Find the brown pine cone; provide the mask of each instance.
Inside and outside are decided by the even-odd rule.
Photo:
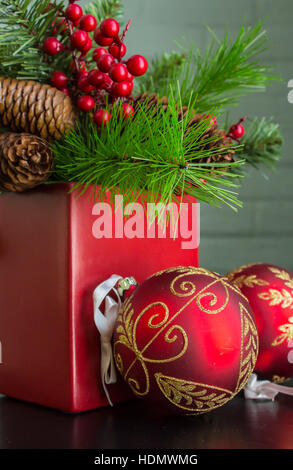
[[[14,131],[25,132],[38,135],[46,140],[53,139],[59,139],[71,128],[75,125],[76,115],[71,99],[62,92],[51,86],[31,81],[20,81],[15,79],[0,77],[0,126],[9,128]]]
[[[5,191],[22,192],[37,186],[47,180],[53,168],[54,162],[53,154],[47,142],[43,139],[37,136],[25,133],[19,134],[7,132],[0,134],[0,190]]]
[[[203,142],[202,150],[209,150],[212,152],[222,147],[222,152],[215,154],[211,153],[208,157],[196,160],[197,163],[222,163],[226,162],[230,163],[234,162],[233,155],[235,152],[231,149],[232,141],[229,137],[226,137],[226,131],[218,129],[217,124],[212,123],[199,140]],[[168,107],[168,100],[166,96],[160,97],[154,93],[150,94],[146,93],[138,94],[134,99],[133,104],[134,110],[138,109],[140,103],[147,102],[150,107],[152,106],[163,105],[163,110],[166,111]],[[207,119],[207,117],[194,111],[190,112],[192,116],[187,126],[187,129],[198,125],[203,119]],[[188,107],[184,106],[178,110],[178,121],[185,117],[188,111]],[[211,167],[211,171],[217,169],[223,171],[228,171],[228,164],[227,167]],[[212,139],[212,142],[207,142],[207,139]]]

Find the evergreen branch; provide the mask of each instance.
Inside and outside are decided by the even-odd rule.
[[[251,122],[241,140],[242,147],[238,154],[239,158],[243,159],[247,164],[257,168],[261,165],[265,165],[274,172],[277,164],[281,158],[281,153],[283,141],[279,125],[273,122],[272,117],[271,119],[261,118],[263,119],[254,118]]]
[[[105,19],[110,17],[116,19],[117,21],[121,20],[123,14],[122,1],[120,0],[94,0],[94,1],[86,5],[84,9],[87,14],[91,14],[97,18],[98,24]]]
[[[200,163],[196,161],[208,156],[210,152],[203,148],[206,142],[200,140],[209,126],[208,120],[204,120],[197,126],[187,129],[192,111],[188,112],[182,120],[178,122],[178,107],[171,92],[168,109],[164,111],[163,106],[149,107],[146,103],[142,104],[131,121],[125,122],[119,118],[119,107],[111,107],[111,123],[99,132],[88,116],[82,116],[79,126],[62,140],[52,144],[55,157],[55,172],[52,177],[54,181],[67,181],[76,182],[76,187],[83,193],[91,184],[95,184],[94,195],[102,198],[109,189],[114,195],[118,192],[123,194],[127,201],[135,199],[140,195],[146,200],[154,200],[166,203],[190,196],[207,203],[217,205],[227,204],[234,208],[241,205],[235,192],[239,175],[229,170],[240,166],[243,162],[227,163]],[[191,102],[191,111],[197,103]]]
[[[267,85],[273,80],[279,79],[272,76],[269,68],[259,63],[258,57],[265,49],[267,38],[260,22],[254,26],[242,27],[234,40],[227,31],[222,41],[214,37],[206,51],[201,52],[192,46],[187,49],[183,47],[182,56],[186,59],[177,65],[178,53],[172,53],[166,61],[165,55],[155,59],[150,65],[149,71],[140,81],[141,91],[156,92],[162,96],[168,93],[170,83],[173,87],[179,79],[181,96],[184,106],[188,100],[191,89],[197,97],[197,111],[201,113],[209,112],[212,107],[219,106],[223,108],[238,104],[241,97],[251,92],[265,91]],[[160,79],[160,74],[165,67],[165,71]],[[151,79],[152,75],[157,76],[156,80]]]
[[[60,9],[64,8],[64,2],[60,1],[52,3],[48,0],[40,0],[36,2],[32,0],[0,0],[0,75],[7,76],[7,70],[10,78],[37,80],[39,82],[45,82],[55,66],[56,59],[44,57],[41,49],[44,39],[48,36],[48,32],[57,16]],[[59,62],[62,58],[58,57]],[[64,60],[64,54],[59,54],[62,55]]]

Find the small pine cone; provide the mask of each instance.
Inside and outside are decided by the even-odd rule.
[[[223,163],[225,162],[230,163],[234,162],[233,155],[235,152],[230,148],[232,145],[232,139],[226,136],[226,130],[219,130],[216,123],[211,123],[208,128],[201,137],[200,140],[203,143],[202,150],[211,150],[211,154],[207,157],[195,161],[198,163]],[[155,94],[141,93],[134,98],[133,105],[135,110],[138,108],[140,103],[147,102],[151,106],[163,105],[163,110],[167,112],[168,104],[168,100],[165,96],[161,98]],[[202,121],[208,117],[197,113],[193,109],[190,114],[191,118],[187,126],[187,131],[194,126],[196,126]],[[189,111],[188,106],[184,106],[181,108],[178,107],[178,119],[179,121],[184,118]],[[224,172],[228,170],[228,164],[227,167],[211,167],[211,170],[219,169]],[[224,151],[213,154],[212,152],[218,150],[220,147]],[[210,142],[206,139],[213,139]]]
[[[0,126],[8,128],[14,131],[23,132],[28,132],[39,136],[47,140],[54,139],[61,139],[68,129],[74,127],[76,116],[74,108],[71,99],[62,92],[51,86],[31,81],[20,81],[15,79],[0,77]]]
[[[7,132],[0,135],[0,190],[5,191],[22,192],[37,186],[47,180],[53,168],[54,162],[53,154],[47,142],[41,138],[37,136],[25,133],[19,134]]]

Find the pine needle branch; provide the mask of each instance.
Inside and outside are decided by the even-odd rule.
[[[235,190],[239,185],[238,181],[240,174],[231,171],[242,165],[241,160],[234,163],[199,163],[200,160],[210,155],[210,151],[204,148],[204,143],[201,139],[210,125],[208,120],[204,120],[197,126],[187,129],[192,111],[188,112],[182,120],[178,122],[178,107],[171,91],[167,112],[158,104],[154,109],[143,103],[130,123],[119,119],[119,107],[111,107],[111,125],[106,127],[99,132],[88,116],[82,117],[79,127],[66,136],[64,140],[54,143],[55,166],[54,181],[66,181],[77,182],[76,187],[83,193],[91,184],[95,184],[94,196],[103,197],[108,189],[114,193],[122,193],[127,201],[132,201],[140,195],[147,201],[155,200],[165,203],[191,196],[210,204],[219,205],[226,204],[234,208],[241,205]],[[190,102],[190,110],[196,107],[196,103]],[[221,151],[215,147],[215,152]]]
[[[123,13],[122,0],[94,0],[94,1],[86,5],[84,9],[87,14],[91,14],[96,17],[99,24],[103,19],[110,17],[116,19],[117,21],[121,20]]]
[[[180,89],[183,105],[188,101],[190,90],[197,96],[197,110],[201,113],[209,112],[211,108],[219,106],[223,109],[238,104],[241,97],[251,92],[265,91],[267,85],[280,78],[272,76],[270,69],[259,62],[259,56],[266,48],[268,38],[261,22],[254,26],[242,27],[234,40],[227,31],[222,41],[213,36],[211,43],[205,51],[199,51],[193,46],[186,48],[182,47],[182,55],[185,59],[176,68],[176,62],[178,58],[178,53],[172,53],[167,64],[167,74],[163,74],[160,80],[160,72],[164,67],[166,60],[164,55],[154,60],[151,64],[148,74],[140,80],[141,91],[155,92],[161,95],[168,94],[169,86],[175,84],[179,79]],[[156,80],[150,80],[152,75],[158,76]]]
[[[275,171],[277,164],[281,158],[282,154],[281,152],[283,143],[283,140],[279,124],[274,123],[272,118],[268,119],[264,118],[260,119],[255,117],[246,129],[245,133],[241,141],[242,147],[238,153],[238,157],[244,160],[247,164],[257,168],[264,165],[273,171]]]

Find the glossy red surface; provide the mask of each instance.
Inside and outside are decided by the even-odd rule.
[[[224,404],[243,388],[255,364],[258,340],[252,311],[244,296],[219,276],[204,269],[176,268],[166,270],[148,279],[139,285],[124,304],[122,313],[117,319],[114,337],[114,354],[117,366],[125,380],[136,395],[152,402],[161,409],[165,408],[174,413],[193,414],[207,412]]]
[[[71,185],[59,185],[45,186],[23,194],[8,193],[0,196],[0,340],[1,352],[0,375],[0,392],[12,397],[71,412],[77,412],[105,406],[107,402],[100,383],[99,369],[100,353],[99,336],[93,321],[92,293],[94,288],[113,273],[124,276],[133,275],[139,283],[155,271],[174,265],[198,265],[198,250],[181,249],[181,239],[163,238],[126,238],[98,239],[93,236],[93,225],[97,218],[92,202],[86,195],[77,199],[75,194],[67,195]],[[114,402],[126,400],[131,396],[122,381],[110,387],[110,394]]]
[[[293,362],[290,358],[291,347],[290,342],[293,338],[293,273],[283,268],[268,264],[259,263],[241,267],[229,274],[232,282],[239,286],[239,287],[248,300],[254,313],[259,333],[260,347],[258,357],[255,368],[255,371],[260,378],[279,381],[293,377]]]

